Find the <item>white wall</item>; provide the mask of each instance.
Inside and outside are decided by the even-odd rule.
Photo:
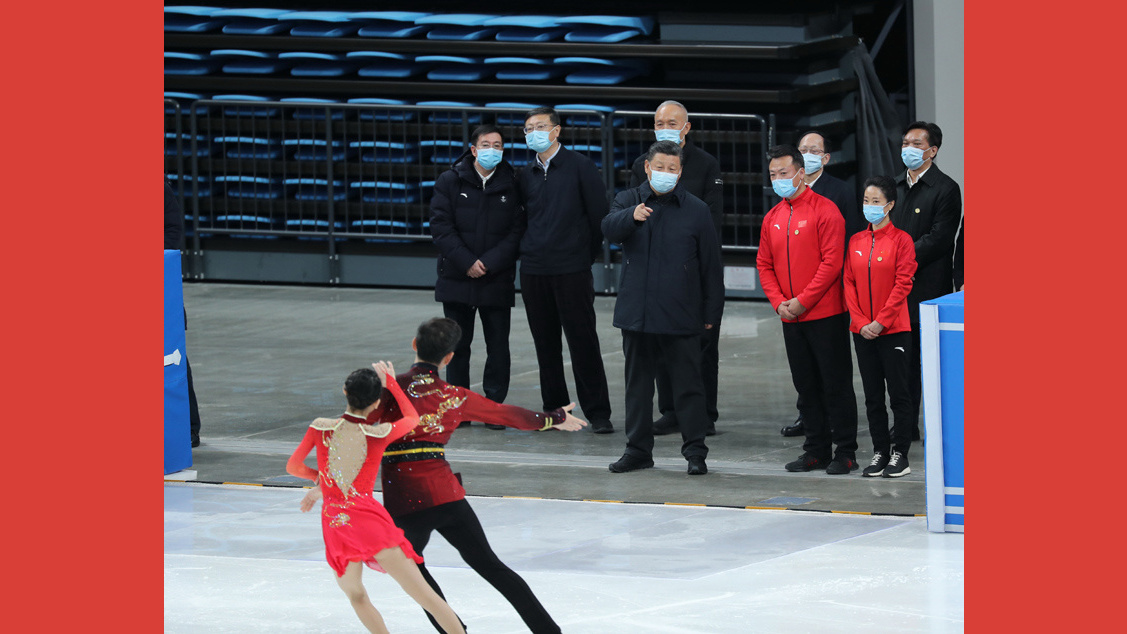
[[[964,183],[964,9],[962,0],[913,0],[915,49],[916,119],[938,123],[943,132],[943,144],[936,163],[962,187]]]

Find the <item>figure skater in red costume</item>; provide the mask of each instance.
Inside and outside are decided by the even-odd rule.
[[[323,495],[322,524],[327,561],[337,574],[337,580],[360,620],[370,632],[388,633],[383,619],[370,600],[362,582],[362,564],[388,574],[437,621],[447,634],[464,634],[465,630],[449,605],[427,584],[418,567],[423,561],[385,510],[372,496],[373,486],[385,447],[418,426],[420,417],[395,380],[392,364],[381,361],[369,369],[355,370],[345,381],[344,393],[348,401],[347,412],[336,419],[318,418],[313,422],[287,464],[287,472],[295,476],[313,480],[318,485],[316,497],[307,494],[300,504],[303,512],[310,510],[317,498]],[[380,392],[385,385],[396,401],[402,417],[394,421],[371,425],[365,418],[380,405]],[[305,466],[304,460],[316,445],[318,470]]]

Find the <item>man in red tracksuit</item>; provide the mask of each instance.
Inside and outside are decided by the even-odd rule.
[[[841,280],[845,241],[845,220],[834,203],[810,189],[804,182],[804,160],[796,147],[775,145],[768,153],[773,190],[784,199],[767,213],[763,222],[757,262],[762,287],[772,306],[782,319],[784,339],[793,382],[800,398],[805,430],[804,454],[784,467],[789,471],[809,471],[824,468],[828,474],[847,474],[857,468],[857,405],[852,383],[852,363],[848,331],[849,318],[843,299]]]

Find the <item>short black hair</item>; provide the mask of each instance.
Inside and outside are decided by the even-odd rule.
[[[463,335],[460,327],[453,319],[443,318],[432,318],[419,325],[416,335],[416,350],[418,357],[421,361],[437,365],[448,354],[454,350]]]
[[[826,153],[831,153],[831,142],[827,135],[820,131],[815,129],[811,129],[804,132],[797,137],[796,146],[801,144],[801,140],[806,136],[812,134],[816,134],[822,138],[823,142],[823,151]]]
[[[362,368],[352,372],[345,381],[344,388],[349,406],[355,410],[363,410],[378,400],[383,386],[382,381],[373,368]]]
[[[550,107],[542,106],[528,111],[525,116],[524,121],[527,122],[532,117],[540,115],[548,115],[553,126],[560,125],[560,119],[556,110]]]
[[[792,160],[794,166],[800,169],[804,169],[804,160],[801,154],[794,145],[777,145],[770,148],[767,155],[768,161],[778,159],[789,156]]]
[[[864,183],[862,190],[864,192],[868,187],[873,186],[877,187],[882,193],[888,202],[895,202],[897,189],[895,180],[891,177],[883,175],[877,175],[868,178]]]
[[[471,140],[471,145],[475,146],[482,136],[490,134],[497,134],[502,137],[502,142],[504,142],[504,136],[501,130],[498,126],[490,124],[483,124],[478,126],[472,131],[470,136]]]
[[[942,138],[942,132],[940,128],[937,124],[923,121],[915,121],[906,127],[904,132],[905,136],[910,130],[917,129],[923,129],[927,134],[929,144],[937,148],[941,148]]]
[[[657,154],[662,154],[676,157],[681,159],[683,155],[682,149],[679,144],[671,141],[659,141],[652,144],[647,151],[646,161],[652,162],[654,158]]]

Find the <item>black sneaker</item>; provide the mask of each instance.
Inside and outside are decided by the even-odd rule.
[[[674,413],[670,413],[664,414],[652,424],[652,432],[654,436],[666,435],[679,432],[678,424]]]
[[[687,458],[688,464],[687,471],[688,475],[701,475],[706,474],[708,470],[703,456],[691,456]]]
[[[612,424],[609,420],[603,419],[592,419],[590,422],[590,427],[593,433],[600,434],[609,434],[615,432]]]
[[[818,458],[808,453],[804,453],[796,460],[785,465],[786,470],[792,472],[804,472],[823,469],[828,465],[827,461]]]
[[[635,457],[627,454],[622,456],[619,460],[609,465],[609,470],[613,473],[623,473],[653,467],[654,463],[652,459],[644,459]]]
[[[865,468],[862,474],[865,477],[878,477],[882,475],[889,462],[889,458],[884,452],[875,453],[869,466]]]
[[[911,473],[907,457],[902,452],[893,452],[888,464],[883,473],[883,477],[888,478],[900,477]]]
[[[854,457],[838,455],[830,462],[826,469],[826,473],[832,475],[842,475],[847,474],[854,470],[856,470],[859,466]]]

